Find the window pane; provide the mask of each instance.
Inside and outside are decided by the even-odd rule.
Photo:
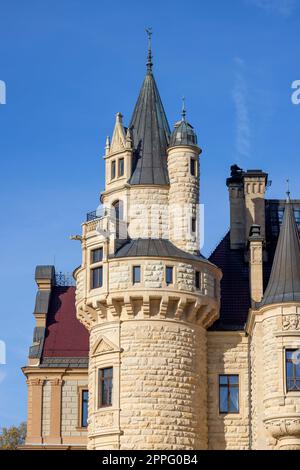
[[[228,381],[228,376],[222,375],[219,377],[219,383],[225,385],[227,385]]]
[[[190,163],[191,169],[190,167],[191,174],[192,176],[196,176],[196,160],[192,158],[190,162]]]
[[[229,378],[229,383],[232,384],[237,384],[239,383],[239,379],[238,375],[230,375]]]
[[[99,406],[111,406],[112,404],[112,400],[113,378],[113,368],[106,368],[104,369],[100,369],[99,372]]]
[[[116,176],[116,163],[114,160],[111,165],[111,179],[114,179]]]
[[[102,287],[103,283],[103,268],[101,265],[101,267],[93,269],[92,272],[92,289]]]
[[[94,263],[101,262],[103,258],[103,248],[99,248],[92,251],[92,263]]]
[[[134,266],[133,269],[133,284],[140,283],[141,281],[141,270],[140,266]]]
[[[221,386],[220,389],[220,412],[223,413],[227,413],[228,411],[228,388],[223,386]]]
[[[82,393],[82,409],[81,422],[81,426],[83,427],[87,427],[88,411],[88,392],[87,390],[83,390]]]
[[[192,218],[192,233],[194,233],[195,235],[197,227],[196,223],[196,219],[194,218]]]
[[[166,267],[166,282],[169,286],[169,284],[173,284],[173,267]]]
[[[239,392],[238,387],[234,386],[236,387],[230,387],[230,409],[229,411],[233,413],[237,413],[239,410]]]
[[[195,273],[195,287],[198,289],[200,289],[200,273],[201,272],[197,271]]]
[[[123,176],[124,174],[124,160],[123,158],[119,160],[119,176]]]

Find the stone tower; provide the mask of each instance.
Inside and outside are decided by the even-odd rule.
[[[184,115],[171,134],[152,70],[151,49],[148,58],[147,71],[129,127],[124,127],[121,114],[117,115],[112,141],[107,138],[105,154],[106,167],[105,190],[100,197],[105,209],[83,224],[82,235],[82,265],[75,271],[77,317],[90,332],[88,449],[206,449],[208,445],[207,416],[207,368],[206,345],[207,328],[219,317],[220,286],[221,271],[201,255],[198,248],[197,225],[197,205],[199,197],[199,179],[197,139],[192,127],[187,123]],[[188,216],[182,218],[185,231],[191,225],[192,233],[190,237],[176,235],[170,207],[176,202],[188,206]]]
[[[250,311],[247,328],[251,341],[250,357],[252,377],[251,391],[252,411],[252,444],[254,449],[300,449],[300,399],[299,394],[300,384],[296,376],[296,368],[299,368],[300,303],[300,243],[291,200],[287,199],[284,217],[276,250],[271,274],[267,288],[261,301],[256,303]],[[260,244],[257,238],[256,245]]]

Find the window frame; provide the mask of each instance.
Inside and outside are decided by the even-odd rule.
[[[83,396],[83,392],[85,392],[89,393],[87,384],[83,386],[79,386],[77,391],[78,393],[78,422],[77,429],[82,431],[84,430],[86,431],[88,427],[88,422],[86,427],[82,425],[83,421],[83,403],[84,405]],[[87,411],[87,421],[88,419],[88,409]],[[87,406],[88,404],[88,399],[87,401]]]
[[[103,265],[99,265],[101,266],[96,266],[91,268],[90,273],[90,290],[98,289],[103,288]],[[99,279],[101,279],[101,284],[96,286],[94,284],[94,272],[97,271],[98,269],[101,273],[101,278],[99,275]]]
[[[190,172],[191,176],[196,177],[197,177],[197,163],[196,158],[192,157],[190,159]]]
[[[143,283],[142,282],[142,272],[141,265],[133,265],[132,268],[132,284],[134,285]],[[139,269],[139,281],[136,281],[135,278],[135,270],[138,269]]]
[[[165,270],[165,282],[167,286],[174,285],[174,266],[168,265],[166,265]],[[171,270],[171,280],[172,278],[171,282],[168,282],[168,270]]]
[[[113,366],[105,366],[107,367],[102,367],[98,368],[98,382],[97,407],[99,409],[113,407],[113,385],[114,370]],[[102,400],[103,398],[103,392],[102,394],[104,379],[104,371],[106,370],[111,370],[111,376],[109,377],[111,380],[111,402],[108,404],[103,404]]]
[[[297,349],[289,348],[285,348],[284,353],[285,374],[285,383],[286,393],[296,393],[296,394],[300,393],[300,368],[299,364],[298,364],[293,363],[292,359],[287,357],[288,353],[293,353],[299,350]],[[293,380],[297,388],[297,382],[299,383],[298,388],[294,389],[290,388],[288,384],[288,380]],[[291,363],[292,365],[293,375],[291,379],[289,379],[288,374],[288,364]],[[297,364],[299,370],[299,375],[297,375]]]
[[[116,160],[112,160],[111,163],[111,180],[115,180],[117,175],[116,171],[117,167],[116,164]]]
[[[195,286],[196,290],[201,290],[202,286],[201,271],[197,270],[195,270]]]
[[[123,157],[118,159],[118,177],[123,177],[125,174],[125,159]],[[122,168],[123,170],[121,174],[121,161],[122,163]]]
[[[103,259],[104,253],[103,246],[101,247],[99,247],[91,249],[90,254],[90,264],[93,265],[104,262],[103,261]],[[94,253],[98,251],[101,251],[102,254],[101,259],[95,261],[94,258]]]
[[[241,375],[232,373],[233,374],[219,374],[218,378],[218,382],[219,408],[219,414],[223,416],[226,415],[236,415],[240,414],[240,376]],[[230,408],[230,389],[232,388],[237,388],[238,403],[237,404],[237,411],[231,411]],[[226,411],[222,411],[221,408],[221,390],[222,388],[226,388],[227,392],[227,406],[228,410]],[[230,377],[237,377],[237,384],[230,384]],[[227,384],[221,384],[221,380],[222,376],[227,378]]]

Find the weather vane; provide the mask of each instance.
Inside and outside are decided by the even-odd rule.
[[[185,121],[186,117],[186,100],[184,96],[182,98],[182,113],[181,113],[183,121]]]
[[[290,180],[288,179],[286,180],[287,186],[287,190],[286,192],[288,200],[290,200],[290,193],[291,195],[290,190]]]
[[[148,56],[147,67],[148,71],[151,71],[152,69],[152,33],[153,35],[152,29],[153,28],[149,27],[145,29],[148,37]]]

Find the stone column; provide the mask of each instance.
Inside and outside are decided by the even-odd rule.
[[[42,396],[43,386],[44,380],[37,378],[27,380],[28,390],[28,415],[26,444],[42,443]]]
[[[61,444],[61,409],[62,387],[63,382],[60,378],[50,379],[51,388],[51,392],[50,425],[50,432],[48,440],[53,444]]]
[[[260,226],[256,225],[252,225],[250,232],[249,242],[249,246],[250,254],[249,252],[250,280],[250,286],[251,300],[254,307],[255,302],[260,302],[262,298],[263,294],[263,239],[260,235]]]

